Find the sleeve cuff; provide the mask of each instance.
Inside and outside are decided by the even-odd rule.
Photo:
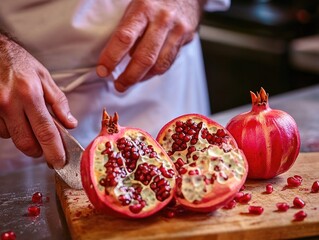
[[[231,0],[207,0],[207,1],[204,7],[204,10],[209,12],[218,11],[223,11],[227,10],[230,6],[231,2]]]

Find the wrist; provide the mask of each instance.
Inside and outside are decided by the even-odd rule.
[[[3,64],[5,63],[10,64],[15,57],[15,55],[20,54],[21,52],[21,48],[19,44],[15,41],[13,37],[9,36],[11,35],[7,33],[0,30],[0,60]]]
[[[20,47],[20,45],[16,39],[9,33],[1,29],[0,30],[0,51],[4,49],[1,49],[2,46],[2,48],[6,47],[8,48],[14,45],[19,45]]]
[[[6,49],[8,49],[8,46],[11,45],[11,37],[10,39],[9,34],[5,33],[4,31],[0,30],[0,53],[6,52]]]
[[[9,33],[8,33],[5,31],[1,29],[0,30],[0,42],[2,43],[10,41],[11,38],[12,40],[12,38]]]
[[[198,0],[199,5],[202,10],[207,2],[207,0]]]

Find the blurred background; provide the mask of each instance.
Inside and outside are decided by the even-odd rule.
[[[262,86],[271,96],[319,83],[319,0],[232,0],[231,7],[226,11],[213,13],[205,12],[201,23],[200,32],[211,105],[211,112],[215,113],[246,104],[251,104],[249,91],[257,92]]]

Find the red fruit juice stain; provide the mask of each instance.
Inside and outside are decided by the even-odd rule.
[[[81,217],[82,212],[81,211],[77,211],[75,214],[75,215],[77,218]]]

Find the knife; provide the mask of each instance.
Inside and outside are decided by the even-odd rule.
[[[81,179],[80,168],[80,163],[82,154],[84,150],[84,149],[76,139],[53,117],[52,117],[55,124],[61,136],[66,154],[66,162],[65,166],[61,169],[59,170],[55,169],[56,173],[62,178],[69,187],[76,189],[81,189],[83,188]]]

